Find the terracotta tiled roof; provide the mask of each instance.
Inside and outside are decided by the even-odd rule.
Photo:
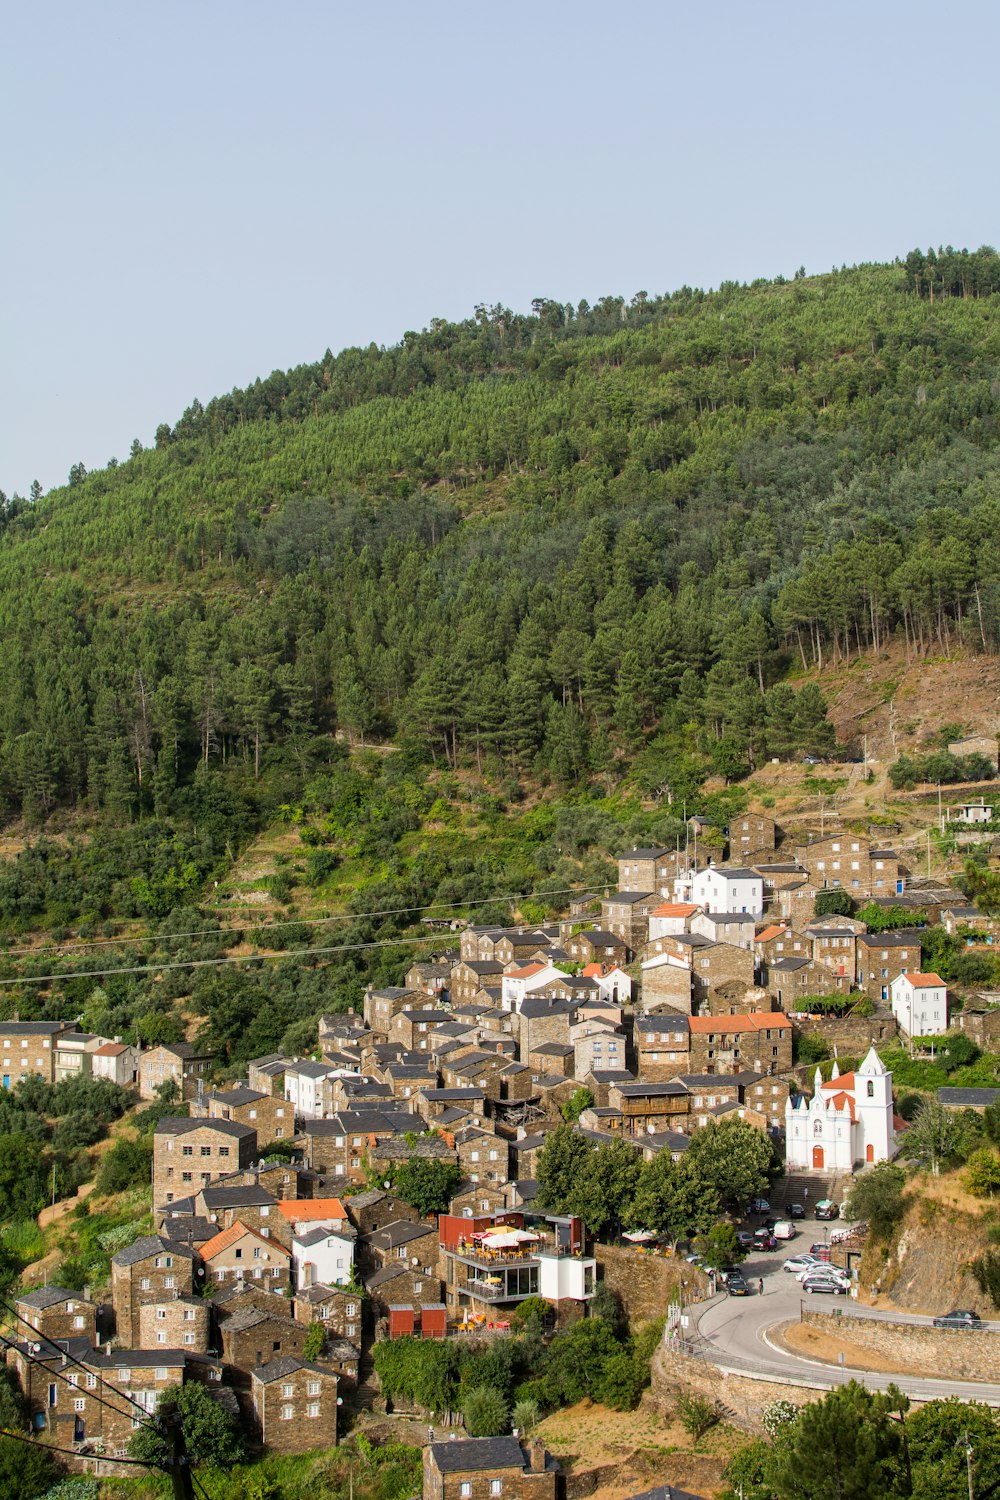
[[[277,1204],[278,1211],[290,1222],[321,1221],[337,1219],[346,1220],[348,1216],[342,1202],[338,1197],[314,1199],[290,1199],[280,1200]]]
[[[792,1021],[783,1013],[775,1012],[765,1012],[731,1016],[705,1017],[691,1017],[689,1021],[690,1031],[697,1034],[770,1030],[791,1030]]]
[[[701,908],[696,904],[679,902],[664,902],[653,909],[650,915],[665,917],[686,917],[694,914]]]
[[[273,1249],[282,1257],[290,1258],[289,1251],[276,1240],[266,1238],[237,1219],[228,1229],[222,1231],[199,1248],[202,1259],[208,1260],[223,1252],[248,1235]]]
[[[914,988],[935,987],[945,987],[945,983],[941,977],[933,972],[922,973],[912,972],[907,972],[904,976]]]
[[[788,930],[784,924],[770,925],[758,933],[755,940],[758,942],[767,942],[783,934]]]

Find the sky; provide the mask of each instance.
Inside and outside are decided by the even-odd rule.
[[[527,310],[536,295],[571,301],[768,276],[892,258],[916,246],[997,244],[1000,6],[971,0],[958,22],[924,0],[845,0],[836,7],[766,0],[485,3],[201,0],[146,6],[131,0],[41,0],[6,9],[2,68],[0,489],[63,484],[72,463],[98,468],[199,400],[353,344],[390,344],[436,317],[463,318],[481,301]]]

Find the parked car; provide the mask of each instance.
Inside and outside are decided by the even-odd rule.
[[[839,1279],[818,1274],[808,1275],[802,1283],[803,1289],[807,1294],[826,1293],[837,1295],[846,1295],[849,1289],[850,1283]]]
[[[802,1252],[797,1255],[787,1258],[783,1264],[783,1270],[787,1272],[797,1272],[824,1264],[819,1258],[807,1252]]]
[[[800,1203],[795,1202],[787,1205],[786,1211],[789,1218],[793,1220],[801,1220],[805,1218],[805,1207]]]
[[[831,1259],[831,1252],[828,1244],[821,1242],[817,1242],[810,1246],[810,1253],[818,1259],[828,1263]]]
[[[792,1223],[787,1220],[777,1220],[771,1229],[776,1240],[783,1241],[787,1241],[795,1237],[796,1231]]]
[[[748,1209],[748,1213],[753,1214],[767,1214],[771,1211],[769,1201],[763,1198],[756,1198],[750,1202]]]
[[[821,1278],[840,1281],[850,1285],[852,1280],[849,1274],[836,1267],[820,1263],[811,1266],[805,1267],[797,1273],[797,1279],[801,1282],[808,1278]]]
[[[839,1217],[839,1207],[836,1203],[829,1199],[824,1199],[817,1202],[815,1208],[815,1218],[818,1220],[831,1220]]]
[[[749,1230],[737,1230],[735,1236],[737,1243],[742,1250],[749,1250],[753,1248],[754,1244],[754,1233]]]
[[[740,1272],[734,1271],[729,1273],[726,1283],[727,1289],[730,1296],[750,1296],[750,1287]]]
[[[753,1248],[758,1251],[770,1252],[777,1248],[777,1241],[771,1232],[765,1228],[757,1231],[754,1235],[753,1240]]]
[[[982,1320],[976,1311],[968,1310],[953,1310],[947,1314],[933,1319],[933,1326],[937,1328],[979,1328],[982,1324]]]

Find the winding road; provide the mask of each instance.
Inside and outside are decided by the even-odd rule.
[[[723,1369],[741,1375],[756,1374],[763,1378],[828,1389],[855,1379],[872,1389],[883,1389],[893,1383],[913,1398],[926,1399],[958,1395],[1000,1407],[1000,1384],[890,1375],[833,1366],[788,1352],[768,1336],[771,1329],[798,1320],[803,1302],[822,1311],[842,1310],[845,1322],[863,1313],[842,1296],[803,1294],[794,1276],[781,1270],[786,1255],[781,1252],[749,1258],[741,1269],[754,1289],[761,1278],[765,1293],[734,1299],[723,1293],[707,1303],[689,1309],[685,1340],[692,1352],[706,1357]],[[864,1308],[863,1317],[918,1326],[930,1326],[932,1318]],[[786,1247],[789,1255],[809,1247],[811,1224]],[[1000,1322],[983,1322],[984,1329],[1000,1332]],[[967,1337],[963,1331],[955,1331],[954,1338]]]

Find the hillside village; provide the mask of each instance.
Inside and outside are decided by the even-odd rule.
[[[368,989],[362,1011],[323,1015],[313,1056],[258,1056],[236,1086],[212,1087],[214,1058],[188,1042],[139,1049],[53,1021],[0,1024],[4,1087],[26,1078],[104,1077],[165,1105],[152,1137],[153,1231],[116,1252],[108,1287],[36,1286],[18,1293],[7,1349],[38,1434],[86,1458],[124,1459],[136,1428],[170,1386],[202,1383],[267,1451],[292,1454],[334,1444],[349,1412],[387,1405],[374,1370],[373,1344],[405,1336],[433,1339],[503,1334],[523,1301],[544,1298],[557,1329],[584,1317],[602,1276],[602,1250],[578,1215],[549,1212],[539,1200],[538,1163],[552,1132],[566,1124],[591,1146],[622,1139],[647,1163],[664,1152],[676,1163],[707,1124],[737,1117],[766,1136],[789,1168],[822,1181],[895,1156],[904,1128],[878,1047],[945,1033],[955,1021],[987,1046],[1000,1021],[989,996],[950,1015],[948,986],[922,969],[920,926],[876,932],[837,907],[901,913],[990,945],[997,929],[960,891],[919,877],[892,846],[843,829],[808,841],[788,838],[770,815],[751,812],[731,820],[721,860],[699,858],[700,819],[691,819],[685,849],[635,848],[619,853],[617,890],[574,897],[561,921],[535,928],[465,925],[458,952],[412,963],[398,986]],[[476,1494],[471,1477],[503,1473],[503,1495],[552,1494],[553,1460],[513,1437],[430,1444],[425,1453],[425,1494]],[[393,1186],[400,1167],[416,1161],[450,1169],[447,1212],[423,1214]],[[864,1057],[856,1072],[824,1078],[799,1059],[806,1038],[821,1038],[827,1050]],[[983,822],[981,800],[956,812],[969,823]]]

